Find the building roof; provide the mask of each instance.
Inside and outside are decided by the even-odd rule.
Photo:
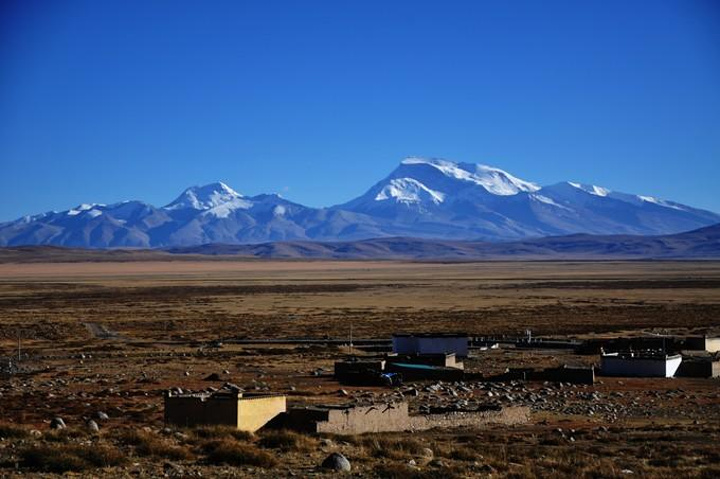
[[[409,337],[432,338],[467,338],[470,336],[464,332],[444,332],[442,333],[394,333],[392,337]]]

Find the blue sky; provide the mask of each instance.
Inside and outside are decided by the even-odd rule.
[[[590,182],[621,191],[654,195],[720,212],[720,4],[715,0],[581,1],[286,1],[5,1],[0,11],[0,221],[89,201],[108,203],[133,198],[164,206],[188,186],[222,180],[248,196],[271,191],[312,207],[346,202],[388,174],[405,155],[431,156],[495,165],[527,180],[548,184],[564,180]]]

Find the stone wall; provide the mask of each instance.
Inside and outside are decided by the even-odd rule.
[[[342,434],[353,434],[424,430],[436,428],[475,427],[491,424],[501,424],[510,425],[526,423],[529,419],[530,410],[526,407],[508,407],[497,410],[453,412],[425,415],[409,415],[407,402],[388,404],[380,404],[371,406],[316,408],[290,410],[285,416],[285,420],[279,422],[277,426],[308,432]]]
[[[403,402],[401,403],[383,404],[361,407],[355,407],[344,409],[330,409],[327,420],[317,423],[316,432],[340,434],[359,434],[371,432],[404,431],[410,428],[408,404]]]
[[[527,423],[529,419],[530,411],[528,407],[505,407],[497,411],[483,411],[453,412],[442,414],[437,414],[413,416],[410,417],[411,430],[423,430],[439,428],[475,427],[490,424],[495,424],[514,425]]]

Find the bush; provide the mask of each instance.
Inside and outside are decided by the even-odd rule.
[[[39,445],[22,450],[20,455],[23,466],[35,470],[59,473],[71,471],[83,471],[87,469],[124,465],[125,457],[117,448],[100,445],[91,445],[87,446],[73,445]]]
[[[318,444],[316,439],[291,431],[283,430],[277,431],[270,431],[264,434],[258,443],[262,447],[274,449],[278,449],[285,452],[289,451],[308,452],[317,448]]]
[[[231,440],[222,440],[206,444],[205,448],[208,453],[207,459],[209,463],[217,465],[220,464],[225,464],[233,466],[241,466],[245,465],[259,467],[269,469],[274,467],[278,463],[272,455],[253,446],[236,442]]]

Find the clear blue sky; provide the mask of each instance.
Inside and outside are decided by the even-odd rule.
[[[67,1],[3,0],[0,11],[0,221],[89,201],[109,203],[133,198],[164,206],[186,187],[222,179],[245,195],[278,191],[288,199],[312,206],[332,205],[353,198],[389,173],[404,156],[417,155],[491,164],[543,185],[565,180],[592,182],[616,190],[655,195],[720,212],[720,2],[715,0],[487,1],[151,1]]]

